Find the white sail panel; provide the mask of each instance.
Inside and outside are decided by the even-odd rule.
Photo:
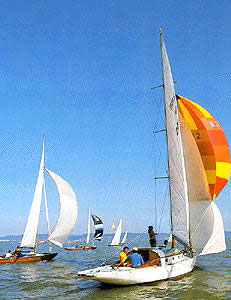
[[[42,195],[42,190],[44,178],[44,144],[43,142],[42,149],[42,154],[39,171],[38,177],[35,189],[34,196],[31,207],[26,226],[23,237],[21,242],[20,247],[25,248],[34,248],[35,246],[36,238],[38,227],[40,211]]]
[[[201,255],[209,254],[214,253],[218,253],[223,251],[226,250],[226,244],[225,240],[224,229],[223,220],[220,212],[214,201],[212,201],[211,206],[213,214],[213,230],[211,235],[207,243],[200,254]]]
[[[166,117],[167,138],[169,170],[170,184],[170,199],[171,213],[172,233],[177,238],[188,244],[189,240],[189,221],[188,204],[187,187],[183,153],[179,121],[178,120],[178,111],[177,102],[171,70],[168,57],[166,52],[166,48],[161,33],[161,43],[163,79]]]
[[[51,232],[50,229],[49,214],[48,210],[48,206],[46,193],[45,180],[43,183],[43,191],[45,206],[46,220],[47,224],[47,228],[48,236],[49,236]]]
[[[90,217],[91,217],[90,210],[88,212],[88,224],[87,231],[86,244],[89,244],[90,240],[90,229],[91,231]]]
[[[48,238],[50,242],[60,247],[62,247],[64,243],[74,228],[76,223],[78,210],[77,201],[75,194],[70,185],[58,175],[51,171],[46,168],[47,173],[49,174],[54,181],[57,187],[60,199],[60,212],[58,220],[56,225],[53,231]]]
[[[127,236],[128,232],[126,231],[121,242],[121,244],[125,244],[125,243]]]
[[[118,245],[120,244],[120,240],[122,228],[122,219],[120,219],[119,223],[115,231],[115,233],[112,241],[110,245]]]

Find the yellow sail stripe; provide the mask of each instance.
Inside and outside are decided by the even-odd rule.
[[[179,99],[178,103],[180,107],[181,112],[183,116],[184,120],[185,121],[187,125],[190,130],[197,130],[197,128],[196,124],[191,116],[189,112],[182,102]]]
[[[205,170],[208,182],[208,184],[215,184],[216,182],[216,170]]]
[[[213,118],[213,116],[205,109],[200,105],[188,99],[186,100],[189,101],[191,103],[196,107],[197,107],[198,111],[199,109],[200,111],[204,116],[206,118]]]
[[[225,178],[225,179],[229,180],[231,171],[231,164],[226,162],[216,162],[216,175],[221,178]]]

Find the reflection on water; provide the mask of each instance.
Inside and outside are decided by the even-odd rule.
[[[194,271],[181,279],[164,281],[148,284],[124,287],[107,286],[95,281],[85,281],[77,276],[77,272],[81,270],[98,266],[107,257],[118,250],[107,247],[107,241],[101,243],[95,251],[79,253],[62,250],[58,250],[59,254],[52,262],[43,262],[19,264],[10,264],[0,265],[0,299],[84,299],[100,299],[139,299],[216,299],[231,299],[231,268],[230,261],[231,253],[230,249],[231,239],[229,238],[227,242],[229,250],[219,254],[198,257]],[[4,242],[0,246],[4,252],[15,247],[9,243]],[[45,245],[41,246],[45,249]],[[118,257],[117,253],[114,257]]]

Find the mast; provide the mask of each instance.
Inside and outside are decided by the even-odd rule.
[[[189,244],[189,219],[188,196],[186,175],[185,166],[181,136],[180,126],[178,114],[178,108],[173,79],[164,41],[162,35],[162,30],[160,30],[160,44],[162,60],[162,76],[164,92],[164,103],[166,127],[166,136],[168,159],[169,185],[170,205],[170,210],[171,230],[174,237],[182,243]]]

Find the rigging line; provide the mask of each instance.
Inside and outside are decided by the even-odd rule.
[[[166,187],[164,201],[162,208],[161,217],[160,218],[159,225],[157,233],[158,235],[160,231],[160,228],[161,224],[164,211],[164,209],[167,197],[168,189],[168,184]]]
[[[119,247],[119,250],[113,253],[113,255],[112,255],[103,261],[101,265],[105,264],[105,263],[115,255],[119,253],[124,246]],[[132,240],[128,243],[127,242],[127,246],[128,246],[139,237],[147,231],[145,229],[145,231],[139,234]]]
[[[156,130],[157,128],[157,124],[158,126],[159,119],[161,119],[162,115],[160,112],[161,112],[162,105],[161,104],[163,101],[163,90],[160,96],[160,99],[158,104],[158,108],[157,117],[155,120],[155,122],[153,126],[153,130]],[[163,119],[162,120],[163,122]]]
[[[155,221],[155,230],[157,227],[157,205],[156,192],[157,188],[156,184],[156,180],[155,179],[154,188],[154,205]],[[156,178],[156,159],[154,154],[154,160],[153,158],[154,166],[154,172]],[[154,138],[153,140],[153,147],[154,145]]]
[[[195,233],[202,222],[204,218],[207,213],[208,209],[210,208],[211,204],[210,204],[205,211],[205,212],[202,217],[200,221],[195,229],[191,235],[190,239],[191,238],[192,238]]]

